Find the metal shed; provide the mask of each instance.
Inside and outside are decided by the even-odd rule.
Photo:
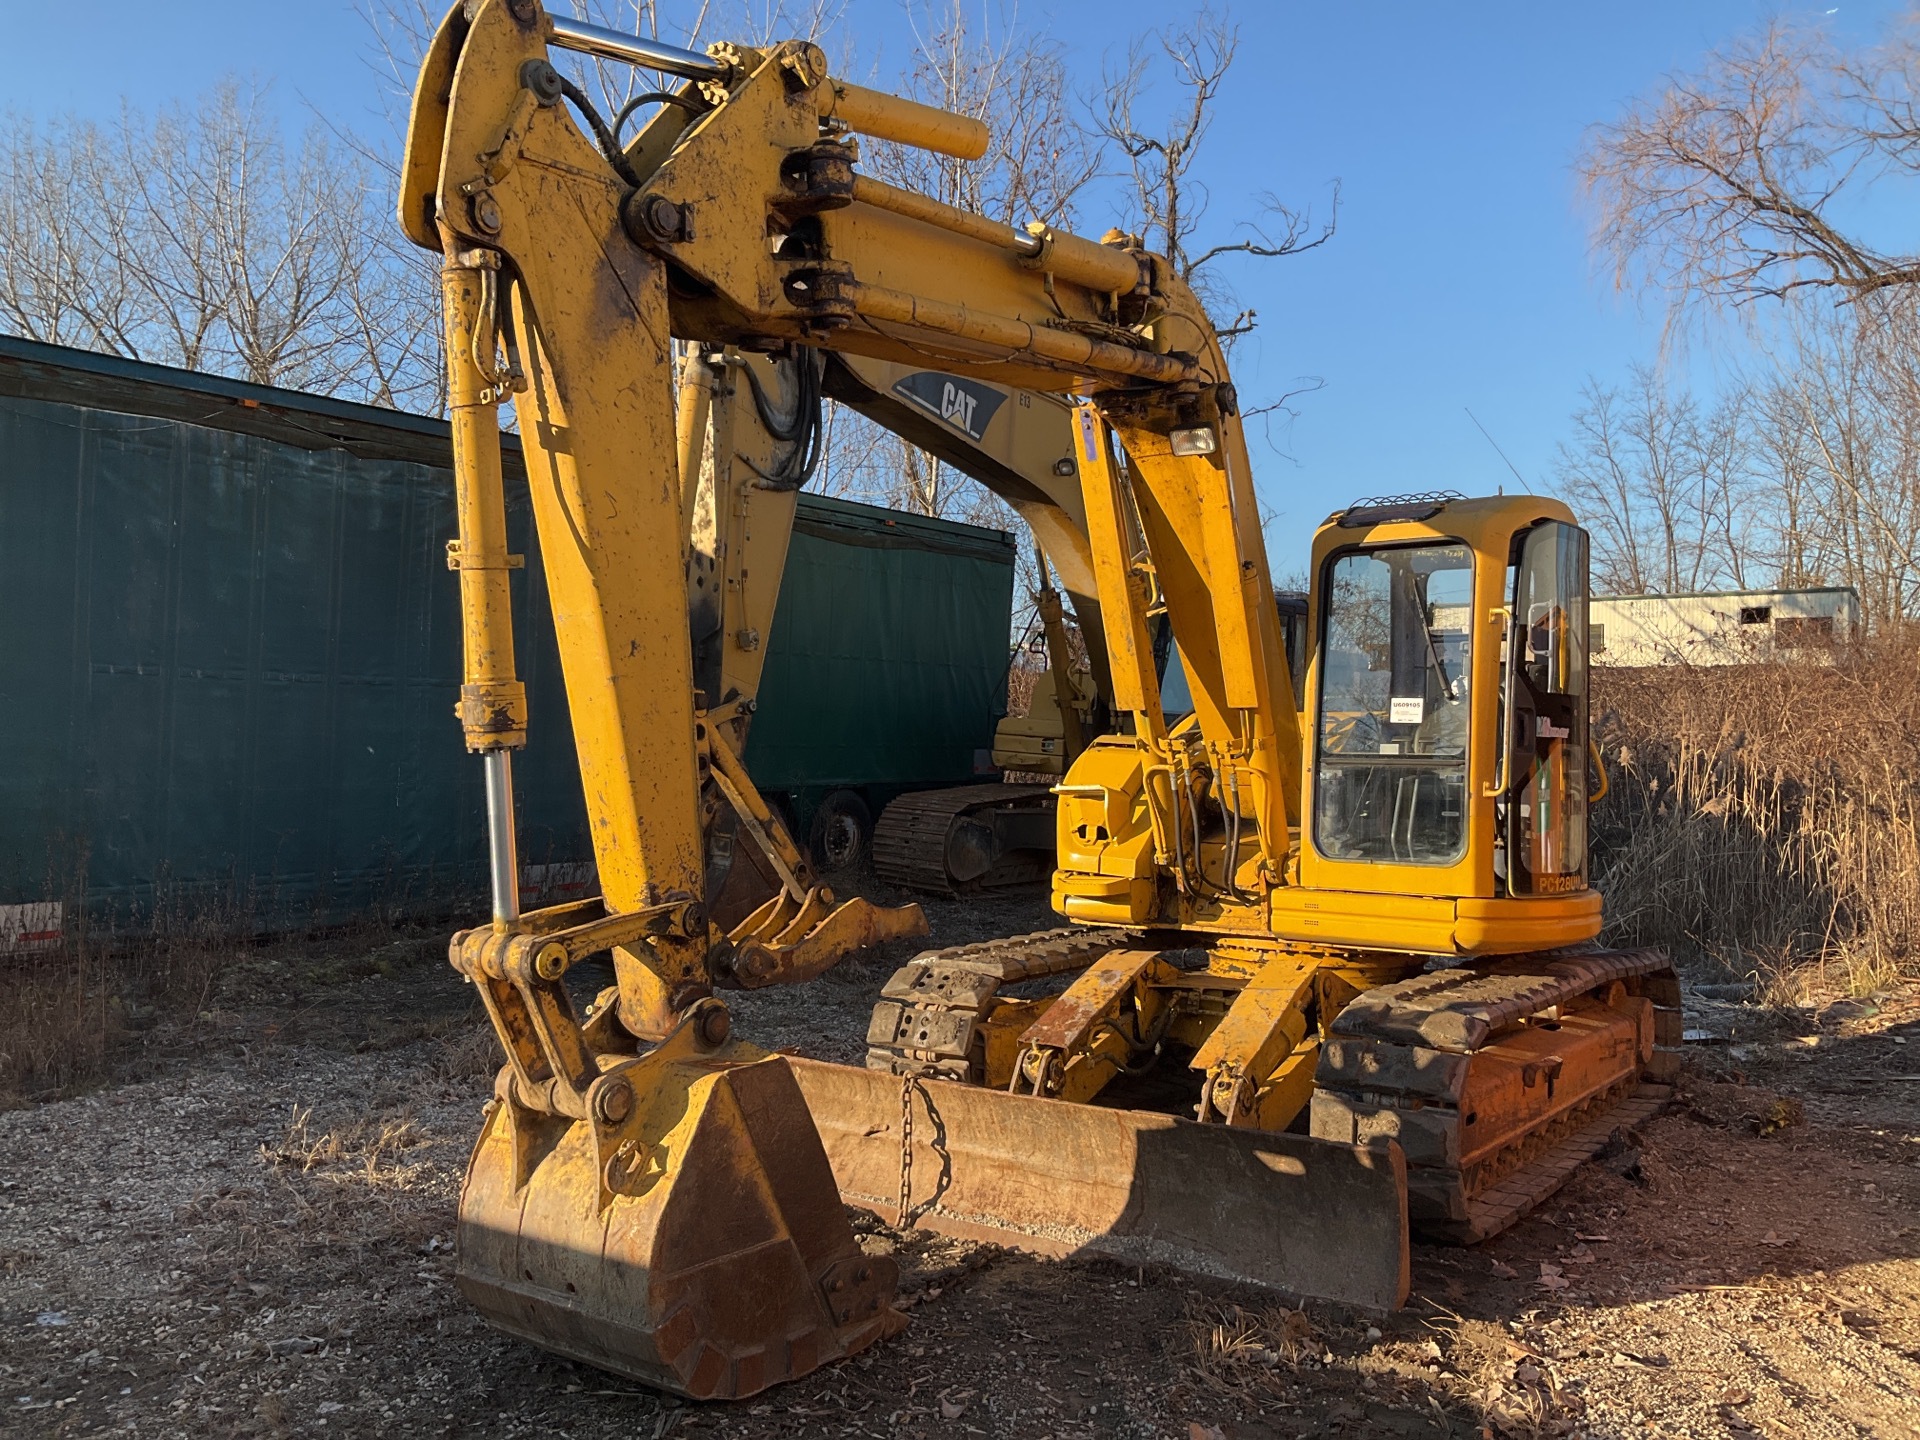
[[[1860,607],[1857,593],[1849,587],[1810,588],[1593,597],[1588,625],[1592,658],[1597,664],[1623,666],[1746,664],[1788,658],[1818,662],[1860,634]]]

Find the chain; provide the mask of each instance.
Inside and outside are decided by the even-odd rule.
[[[921,1083],[917,1077],[909,1076],[903,1080],[901,1096],[901,1160],[897,1225],[904,1227],[911,1223],[912,1129],[913,1125],[912,1096]]]
[[[915,1223],[920,1216],[937,1207],[952,1182],[952,1157],[948,1145],[945,1119],[936,1105],[933,1094],[927,1090],[920,1076],[904,1077],[902,1089],[901,1127],[902,1135],[898,1225],[904,1228]],[[912,1199],[912,1165],[914,1134],[913,1098],[916,1093],[920,1095],[931,1130],[929,1141],[930,1154],[940,1163],[929,1196],[916,1206]]]

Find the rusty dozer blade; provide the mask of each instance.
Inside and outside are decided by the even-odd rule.
[[[1359,1147],[1141,1112],[1085,1105],[796,1059],[791,1064],[823,1142],[843,1199],[891,1220],[1053,1256],[1089,1251],[1273,1289],[1296,1299],[1321,1299],[1383,1312],[1404,1303],[1409,1285],[1406,1170],[1399,1146]]]
[[[864,1255],[850,1227],[800,1090],[786,1061],[735,1042],[703,1053],[682,1031],[622,1071],[616,1104],[596,1085],[589,1120],[540,1114],[516,1104],[504,1079],[472,1157],[460,1203],[457,1285],[492,1324],[543,1348],[692,1398],[740,1398],[853,1353],[905,1326],[891,1303],[898,1275],[892,1260]]]

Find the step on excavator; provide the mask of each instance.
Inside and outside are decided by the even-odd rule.
[[[459,720],[487,775],[494,915],[451,942],[452,964],[478,988],[505,1054],[460,1199],[456,1283],[490,1322],[551,1350],[691,1397],[742,1397],[860,1350],[901,1328],[892,1260],[862,1251],[843,1206],[1036,1251],[1111,1253],[1367,1308],[1405,1299],[1411,1226],[1470,1242],[1525,1214],[1621,1123],[1658,1105],[1679,1057],[1678,984],[1661,954],[1600,949],[1601,898],[1587,886],[1586,535],[1551,499],[1410,497],[1345,509],[1316,535],[1303,705],[1288,671],[1236,395],[1216,330],[1173,266],[1124,237],[1097,244],[1040,223],[1017,229],[862,173],[861,137],[975,160],[989,140],[980,123],[837,80],[811,43],[681,49],[548,14],[536,0],[462,0],[434,36],[415,95],[399,205],[407,235],[442,256],[465,653]],[[1052,895],[1067,927],[905,966],[879,1065],[861,1069],[769,1054],[733,1032],[725,990],[806,979],[875,938],[914,933],[919,917],[833,896],[798,872],[765,909],[722,931],[703,903],[705,826],[722,806],[765,845],[781,843],[739,762],[737,714],[694,679],[686,465],[675,427],[674,340],[786,358],[828,350],[1073,398],[1074,455],[1116,716],[1061,779]],[[527,731],[512,645],[497,410],[515,405],[602,887],[598,899],[522,913],[516,896],[509,758]],[[674,78],[631,139],[552,63],[556,48]],[[1177,641],[1190,712],[1170,722],[1153,654],[1156,621]],[[608,952],[615,983],[579,1007],[568,972]],[[1013,993],[1043,971],[1067,980],[1057,995]]]

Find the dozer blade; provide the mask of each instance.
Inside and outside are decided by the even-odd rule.
[[[1366,1148],[1185,1120],[1165,1115],[1083,1105],[797,1059],[791,1062],[824,1144],[843,1198],[888,1219],[1043,1254],[1094,1252],[1278,1290],[1295,1299],[1316,1298],[1383,1312],[1404,1303],[1409,1283],[1406,1172],[1398,1145]]]
[[[699,1399],[742,1397],[850,1354],[905,1326],[891,1304],[897,1277],[893,1261],[860,1252],[803,1099],[787,1063],[742,1045],[709,1057],[668,1058],[639,1075],[633,1112],[618,1129],[534,1113],[507,1100],[494,1102],[471,1160],[460,1204],[457,1284],[492,1324],[539,1346],[657,1387]]]

